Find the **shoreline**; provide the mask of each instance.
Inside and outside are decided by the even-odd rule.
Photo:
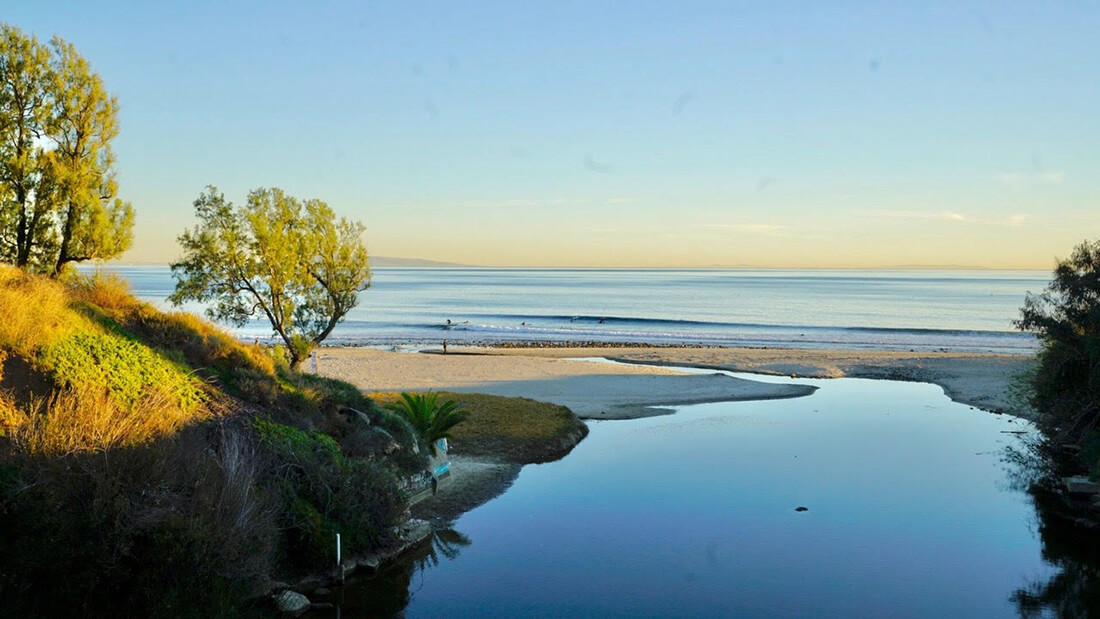
[[[492,394],[546,401],[567,406],[580,418],[590,420],[629,419],[675,412],[667,406],[697,402],[745,400],[806,396],[817,387],[757,382],[718,374],[686,374],[672,369],[678,367],[809,378],[861,378],[933,383],[943,388],[946,396],[957,402],[995,413],[1007,413],[1033,421],[1035,414],[1015,393],[1014,383],[1032,364],[1035,356],[946,352],[930,353],[855,350],[650,347],[554,347],[526,348],[451,348],[445,356],[441,350],[395,352],[366,348],[320,348],[317,365],[322,375],[343,379],[366,391],[426,390]],[[508,490],[525,464],[482,455],[456,455],[455,473],[436,495],[412,508],[414,516],[442,526]],[[591,358],[607,359],[621,363],[613,364]]]
[[[941,387],[953,401],[991,412],[1008,414],[1034,421],[1037,415],[1018,392],[1017,382],[1032,366],[1035,356],[1030,354],[864,350],[773,348],[643,347],[539,347],[530,349],[510,348],[473,349],[479,354],[532,356],[547,358],[570,358],[578,356],[596,356],[622,363],[669,367],[683,367],[775,376],[824,379],[853,378],[931,383]]]
[[[389,352],[368,348],[327,348],[318,354],[318,367],[321,374],[349,382],[365,392],[444,391],[526,398],[565,406],[582,419],[629,419],[673,413],[672,406],[712,402],[754,400],[800,397],[812,394],[817,388],[805,385],[782,385],[731,377],[718,373],[710,374],[688,373],[669,367],[656,367],[639,364],[614,364],[592,359],[588,349],[553,349],[555,355],[526,354],[528,349],[516,349],[510,354],[492,349],[457,349],[446,354]]]
[[[775,376],[810,378],[858,378],[932,383],[940,386],[951,400],[995,413],[1006,413],[1034,421],[1036,414],[1017,392],[1018,377],[1030,370],[1035,358],[1034,354],[957,352],[951,351],[931,352],[802,348],[726,348],[699,346],[629,345],[577,342],[565,347],[554,342],[530,346],[450,347],[445,355],[440,348],[410,348],[403,352],[384,351],[373,347],[320,347],[318,354],[321,372],[361,386],[361,374],[346,364],[358,354],[377,354],[463,358],[505,357],[568,361],[598,358],[655,369],[679,367]],[[508,375],[506,367],[496,368],[479,363],[479,368],[461,373],[462,386],[450,384],[446,370],[430,378],[417,371],[408,383],[408,390],[448,390],[477,392],[476,386],[493,385],[483,392],[540,399],[536,381],[553,379],[555,371],[527,370],[523,379]],[[664,407],[724,400],[715,393],[666,401],[634,390],[636,402],[614,414],[590,415],[591,406],[573,410],[582,418],[612,419],[637,417],[672,412]],[[379,384],[394,385],[393,367],[370,362],[357,369],[381,373]],[[730,397],[726,401],[758,399],[764,392],[752,396],[742,391],[747,397]],[[585,389],[592,385],[564,385],[558,390],[575,387]],[[364,389],[390,391],[394,388]],[[501,384],[515,382],[510,388]],[[441,371],[445,364],[436,364]]]

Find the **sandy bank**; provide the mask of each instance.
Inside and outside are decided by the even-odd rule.
[[[440,483],[437,495],[429,497],[412,506],[411,511],[414,517],[430,521],[437,527],[443,527],[465,513],[483,504],[505,492],[519,475],[522,465],[466,456],[451,456],[451,474]]]
[[[818,378],[852,377],[934,383],[943,388],[947,396],[955,401],[991,411],[1001,411],[1029,418],[1035,414],[1014,393],[1018,376],[1028,370],[1035,358],[1030,355],[1016,355],[961,353],[926,353],[858,350],[691,348],[533,348],[529,349],[492,349],[485,351],[492,355],[552,358],[587,356],[604,357],[624,362],[722,369],[731,371]]]
[[[588,356],[585,351],[575,351],[574,355],[548,355],[502,354],[417,354],[386,352],[373,349],[348,349],[326,348],[318,354],[319,373],[347,381],[366,391],[392,391],[431,390],[478,393],[527,398],[566,406],[578,416],[587,419],[626,419],[669,413],[668,406],[708,402],[787,398],[808,395],[816,388],[802,385],[776,385],[718,375],[687,374],[670,369],[561,358],[571,356]],[[477,353],[492,353],[496,351],[478,349]]]

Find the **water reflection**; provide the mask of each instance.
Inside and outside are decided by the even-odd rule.
[[[421,585],[426,570],[439,565],[442,559],[453,561],[458,557],[462,549],[471,545],[471,540],[465,535],[453,529],[434,529],[429,543],[422,544],[412,549],[398,561],[374,575],[350,578],[342,590],[338,590],[333,601],[335,608],[332,612],[339,617],[401,617],[409,604],[410,598]]]
[[[1039,533],[1043,544],[1043,559],[1060,570],[1050,578],[1035,582],[1018,590],[1013,596],[1021,617],[1092,617],[1100,614],[1100,531],[1076,523],[1073,516],[1067,514],[1060,498],[1036,486],[1032,493],[1039,520]]]
[[[1060,545],[1058,531],[1043,517],[1038,524],[1029,494],[1006,478],[1004,449],[1017,443],[1029,424],[950,402],[936,386],[882,381],[805,381],[821,387],[815,395],[797,400],[697,405],[662,418],[592,424],[590,436],[562,462],[526,467],[506,494],[464,515],[444,532],[407,561],[372,579],[348,583],[342,616],[665,616],[1012,616],[1056,612],[1071,616],[1089,605],[1095,573],[1086,559],[1096,550],[1081,547],[1071,536]]]

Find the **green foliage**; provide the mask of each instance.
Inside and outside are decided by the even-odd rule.
[[[436,442],[441,439],[452,438],[450,430],[465,419],[467,415],[455,400],[447,400],[441,404],[437,403],[438,394],[433,392],[421,393],[406,393],[400,393],[400,399],[387,405],[388,409],[403,416],[415,429],[421,439],[428,447],[433,456],[437,453]]]
[[[287,462],[309,470],[331,469],[343,465],[343,458],[339,446],[330,436],[314,431],[303,431],[256,416],[251,422],[262,443],[274,453],[279,461]]]
[[[257,488],[257,461],[251,450],[237,439],[207,441],[204,428],[195,428],[152,444],[101,453],[54,458],[9,458],[19,473],[0,483],[0,525],[7,534],[0,537],[0,578],[5,579],[5,614],[13,616],[232,616],[241,612],[244,587],[256,577],[266,577],[272,566],[274,541],[278,532],[261,488]],[[60,578],[66,586],[55,586]]]
[[[1045,416],[1040,425],[1046,436],[1057,443],[1079,443],[1096,428],[1100,417],[1100,240],[1078,244],[1069,260],[1060,261],[1046,290],[1039,295],[1029,294],[1021,311],[1021,318],[1015,323],[1018,328],[1038,334],[1044,346],[1038,357],[1038,366],[1033,381],[1034,392],[1033,403]]]
[[[42,347],[38,361],[53,374],[57,383],[78,389],[100,386],[105,387],[119,402],[133,406],[149,388],[155,387],[177,395],[181,406],[191,409],[201,402],[201,394],[188,373],[162,357],[146,346],[113,333],[104,334],[81,332]]]
[[[362,552],[376,547],[384,531],[398,522],[408,500],[399,489],[396,479],[382,464],[343,456],[338,445],[330,436],[314,431],[304,431],[256,417],[252,422],[262,444],[280,464],[282,491],[285,503],[283,512],[288,546],[286,550],[289,560],[299,565],[315,568],[331,563],[334,557],[335,533],[340,532],[346,541],[347,552]]]
[[[101,78],[71,44],[56,36],[46,45],[10,25],[0,24],[0,258],[18,266],[58,274],[71,262],[115,257],[128,248],[132,240],[133,208],[117,198],[113,154],[110,144],[117,134],[118,101],[107,93]]]
[[[357,302],[357,294],[369,286],[368,256],[360,238],[364,229],[361,223],[336,218],[332,210],[320,200],[299,200],[278,189],[257,189],[250,192],[245,207],[236,207],[211,186],[194,203],[199,224],[179,237],[185,258],[171,266],[177,283],[170,300],[177,304],[192,300],[209,304],[208,317],[240,326],[259,314],[266,318],[285,346],[290,365],[295,370],[317,344],[324,340]]]

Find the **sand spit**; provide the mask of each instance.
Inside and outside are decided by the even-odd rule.
[[[494,349],[468,349],[447,355],[398,353],[362,348],[326,348],[319,353],[318,364],[322,374],[347,381],[366,391],[396,391],[429,390],[485,393],[495,395],[530,398],[566,406],[582,419],[627,419],[670,413],[669,406],[709,402],[772,399],[799,397],[813,393],[814,387],[802,385],[777,385],[735,378],[719,374],[684,373],[668,368],[610,364],[605,362],[562,358],[572,356],[595,356],[582,349],[571,355],[533,355],[495,353]]]

